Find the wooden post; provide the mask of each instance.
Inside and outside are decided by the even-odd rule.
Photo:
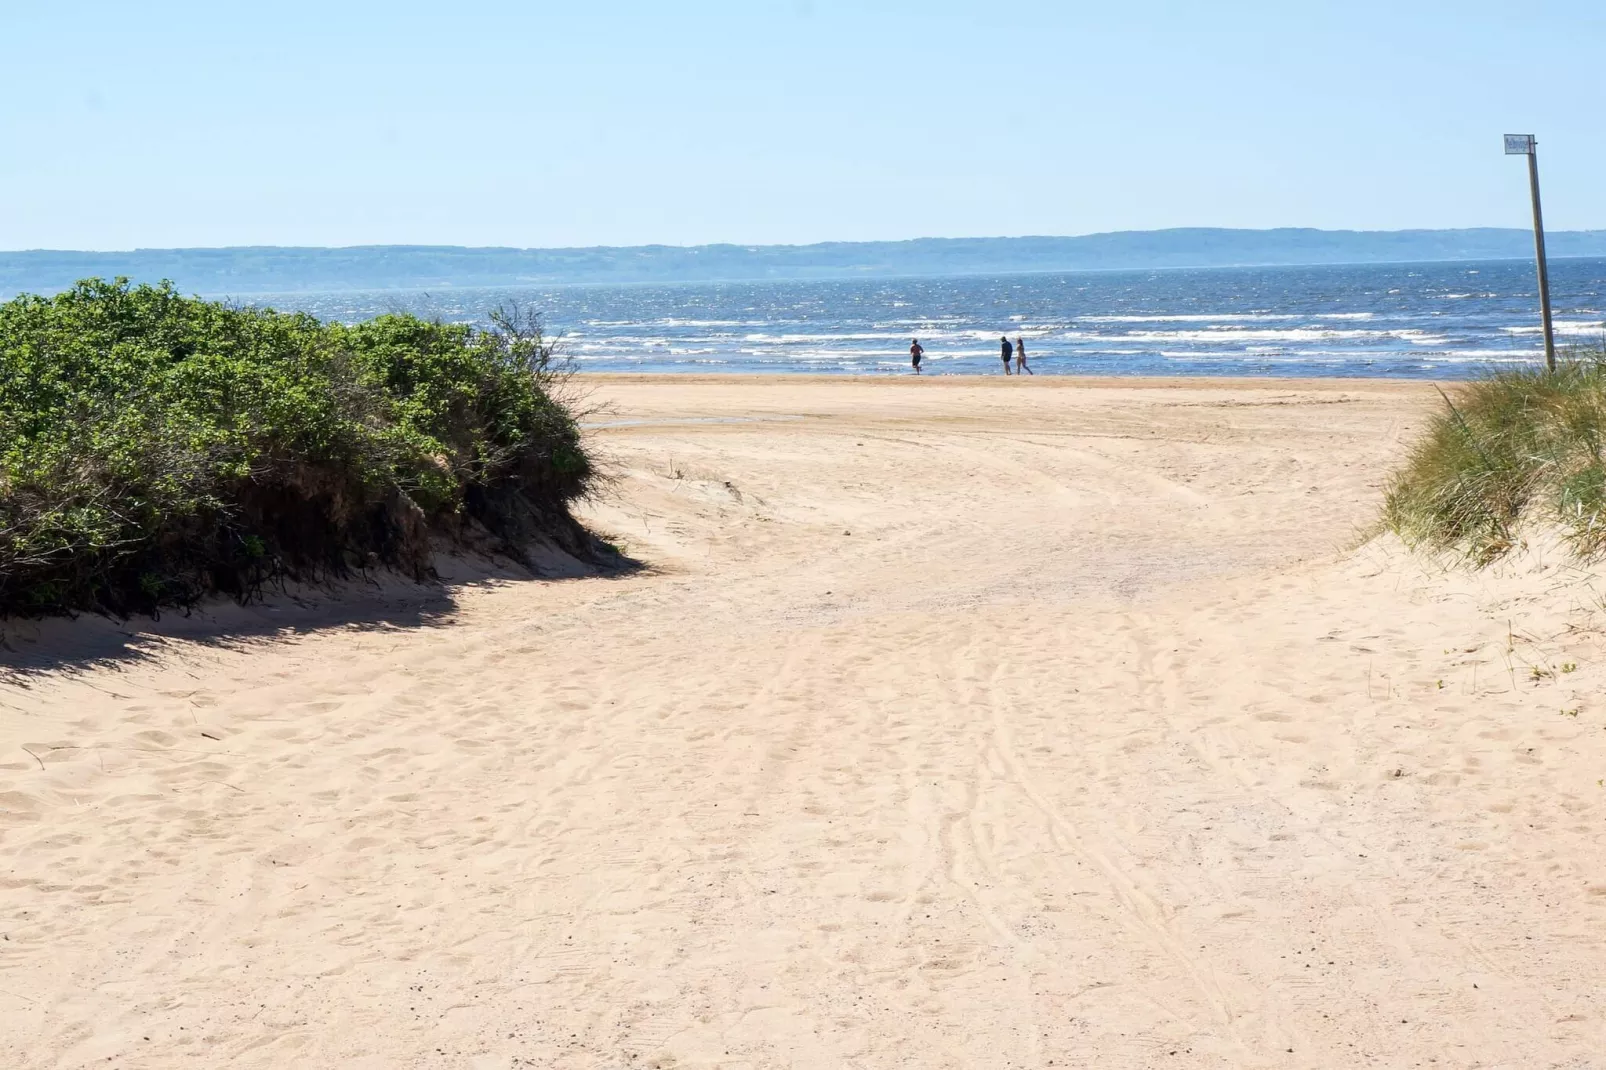
[[[1555,346],[1541,203],[1536,151],[1531,149],[1528,156],[1539,291],[1542,313],[1543,337],[1547,369],[1553,373],[1556,368]]]
[[[1536,149],[1536,140],[1532,134],[1507,134],[1504,139],[1506,155],[1527,155],[1530,182],[1539,293],[1540,297],[1544,346],[1547,370],[1554,373],[1556,367],[1555,346],[1551,304],[1549,290],[1548,269],[1543,227]]]

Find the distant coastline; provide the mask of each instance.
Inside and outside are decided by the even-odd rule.
[[[1165,230],[1113,232],[1072,237],[926,238],[905,241],[831,242],[808,245],[737,245],[608,247],[531,249],[401,245],[330,248],[274,246],[116,251],[25,250],[0,253],[0,299],[21,292],[55,293],[81,278],[127,276],[138,281],[171,280],[184,292],[237,295],[296,292],[605,283],[737,282],[1064,271],[1395,263],[1523,258],[1532,255],[1531,232],[1518,228],[1376,231],[1335,231],[1300,228],[1263,229],[1182,228]],[[1606,257],[1606,230],[1555,231],[1546,236],[1553,257]]]

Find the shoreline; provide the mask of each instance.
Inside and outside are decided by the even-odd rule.
[[[1046,374],[1023,377],[1029,382],[1052,385],[1053,389],[1244,389],[1248,390],[1349,388],[1412,391],[1426,388],[1453,386],[1465,380],[1367,377],[1223,376],[1096,376]],[[571,380],[579,383],[663,385],[771,386],[813,384],[884,386],[932,382],[944,384],[946,388],[997,383],[1000,387],[1012,385],[1017,376],[997,374],[915,374],[907,372],[853,375],[814,373],[604,372],[576,370]]]

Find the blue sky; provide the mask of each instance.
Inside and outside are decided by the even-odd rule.
[[[431,243],[520,246],[845,240],[1087,232],[1189,225],[1385,228],[1527,224],[1526,179],[1520,160],[1499,154],[1504,131],[1538,134],[1550,226],[1606,228],[1606,4],[1577,2],[1216,3],[830,0],[532,3],[53,3],[0,0],[0,248],[120,248],[181,245]]]

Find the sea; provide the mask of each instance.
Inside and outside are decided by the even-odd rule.
[[[485,322],[495,308],[516,306],[537,312],[560,354],[584,371],[887,375],[910,373],[908,347],[917,337],[926,351],[925,372],[946,375],[1000,374],[999,337],[1025,340],[1031,368],[1043,375],[1292,376],[1450,379],[1543,359],[1535,270],[1531,260],[1473,262],[1071,272],[962,276],[614,285],[582,284],[253,295],[247,303],[310,312],[322,318],[352,322],[399,310],[455,322]],[[1552,260],[1551,287],[1558,346],[1579,349],[1606,345],[1606,258]]]

